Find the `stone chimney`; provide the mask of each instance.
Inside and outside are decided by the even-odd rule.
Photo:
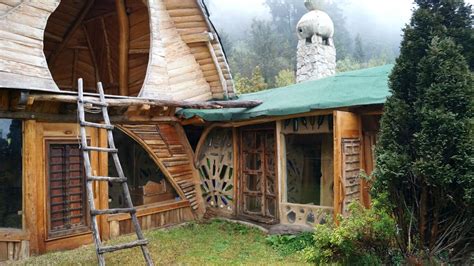
[[[321,0],[305,0],[305,5],[309,12],[304,15],[297,24],[297,32],[299,40],[297,50],[297,74],[296,79],[297,83],[309,80],[315,80],[334,75],[336,72],[336,51],[333,40],[334,30],[334,24],[328,14],[318,9],[318,2]]]

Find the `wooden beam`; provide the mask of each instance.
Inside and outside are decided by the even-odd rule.
[[[48,59],[49,66],[53,66],[59,55],[62,51],[67,45],[71,39],[75,32],[80,26],[87,14],[90,9],[93,5],[95,0],[88,0],[85,4],[79,15],[73,23],[72,25],[67,31],[61,42],[59,44],[51,53]]]
[[[145,98],[124,97],[122,98],[109,98],[105,101],[112,107],[116,107],[139,106],[148,105],[151,107],[161,106],[166,107],[177,107],[181,108],[204,109],[238,108],[251,108],[260,105],[262,101],[212,101],[206,102],[188,101],[166,100],[151,99]],[[34,94],[29,96],[35,98],[34,101],[39,102],[52,102],[73,103],[77,103],[77,96],[72,95],[54,94],[46,94]],[[97,97],[84,96],[84,100],[97,100]]]
[[[130,35],[129,20],[124,0],[117,0],[115,1],[118,18],[118,25],[120,34],[119,41],[119,94],[125,96],[129,96],[128,83],[128,78],[129,68],[128,63],[129,53]]]
[[[46,31],[44,33],[45,39],[48,38],[46,39],[50,39],[60,43],[61,42],[63,41],[63,38],[59,36],[53,34]]]
[[[21,111],[17,112],[0,111],[0,118],[12,119],[33,120],[41,121],[54,122],[77,123],[77,116],[74,114],[54,114],[50,113],[30,112],[25,112]],[[169,117],[161,116],[151,117],[147,116],[137,117],[138,116],[129,117],[125,115],[118,115],[114,116],[110,116],[111,123],[147,123],[170,122],[178,122],[179,120],[175,117]],[[103,121],[102,115],[88,114],[88,121],[95,122],[99,122]]]

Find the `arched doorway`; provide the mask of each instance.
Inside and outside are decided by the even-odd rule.
[[[150,29],[148,8],[142,0],[102,0],[98,1],[90,0],[62,0],[59,6],[49,17],[44,34],[44,54],[47,59],[49,69],[55,82],[61,90],[77,91],[76,84],[78,78],[84,78],[85,91],[96,92],[96,82],[102,81],[106,94],[116,95],[137,96],[143,86],[149,58],[150,42]]]

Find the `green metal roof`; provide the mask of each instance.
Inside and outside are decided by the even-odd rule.
[[[220,109],[210,110],[203,110],[187,109],[181,110],[178,114],[185,118],[200,117],[207,121],[220,121],[243,120],[266,116],[281,116],[308,112],[313,110],[332,109],[343,107],[380,104],[385,103],[386,99],[390,94],[388,84],[388,76],[394,65],[383,66],[341,73],[334,76],[318,80],[304,82],[284,87],[267,90],[259,92],[241,95],[238,100],[260,100],[264,102],[260,105],[251,109],[239,108]]]

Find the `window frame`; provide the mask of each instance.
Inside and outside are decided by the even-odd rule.
[[[84,183],[83,200],[85,204],[85,208],[83,207],[85,225],[76,228],[63,230],[53,231],[51,229],[51,198],[50,183],[51,185],[50,176],[50,149],[52,145],[77,145],[80,147],[80,144],[77,139],[45,139],[45,190],[46,188],[45,195],[46,206],[45,221],[46,223],[45,230],[46,228],[45,237],[46,240],[53,240],[57,239],[66,238],[79,235],[87,234],[91,232],[90,226],[91,222],[90,223],[89,207],[86,188],[87,184],[85,173],[85,169],[82,170],[83,181]],[[79,148],[80,153],[79,157],[81,158],[80,161],[83,164],[83,160],[80,148]],[[88,139],[88,143],[90,144],[90,140]],[[80,166],[84,168],[84,165]]]
[[[334,140],[335,134],[333,126],[329,123],[328,118],[324,120],[321,126],[316,125],[310,126],[311,122],[307,121],[308,125],[306,127],[302,125],[301,121],[298,120],[300,130],[298,131],[291,130],[294,119],[308,119],[313,116],[316,121],[321,117],[332,117],[329,119],[334,119],[332,112],[330,113],[324,113],[306,116],[297,117],[279,121],[277,128],[278,128],[277,133],[279,140],[278,156],[280,161],[281,167],[280,177],[281,183],[280,187],[281,191],[281,196],[280,201],[282,205],[306,206],[311,208],[332,209],[333,205],[329,206],[319,205],[292,203],[288,201],[288,176],[287,161],[288,163],[287,154],[287,136],[294,135],[310,135],[331,134],[333,140]],[[323,183],[321,179],[321,183],[320,198],[323,194]],[[291,121],[290,125],[285,125],[286,121]],[[335,198],[335,192],[333,187],[332,192]],[[335,163],[334,158],[334,154],[332,154],[333,158],[333,163]],[[331,144],[335,148],[333,141]],[[334,173],[333,174],[333,180],[334,178]]]

